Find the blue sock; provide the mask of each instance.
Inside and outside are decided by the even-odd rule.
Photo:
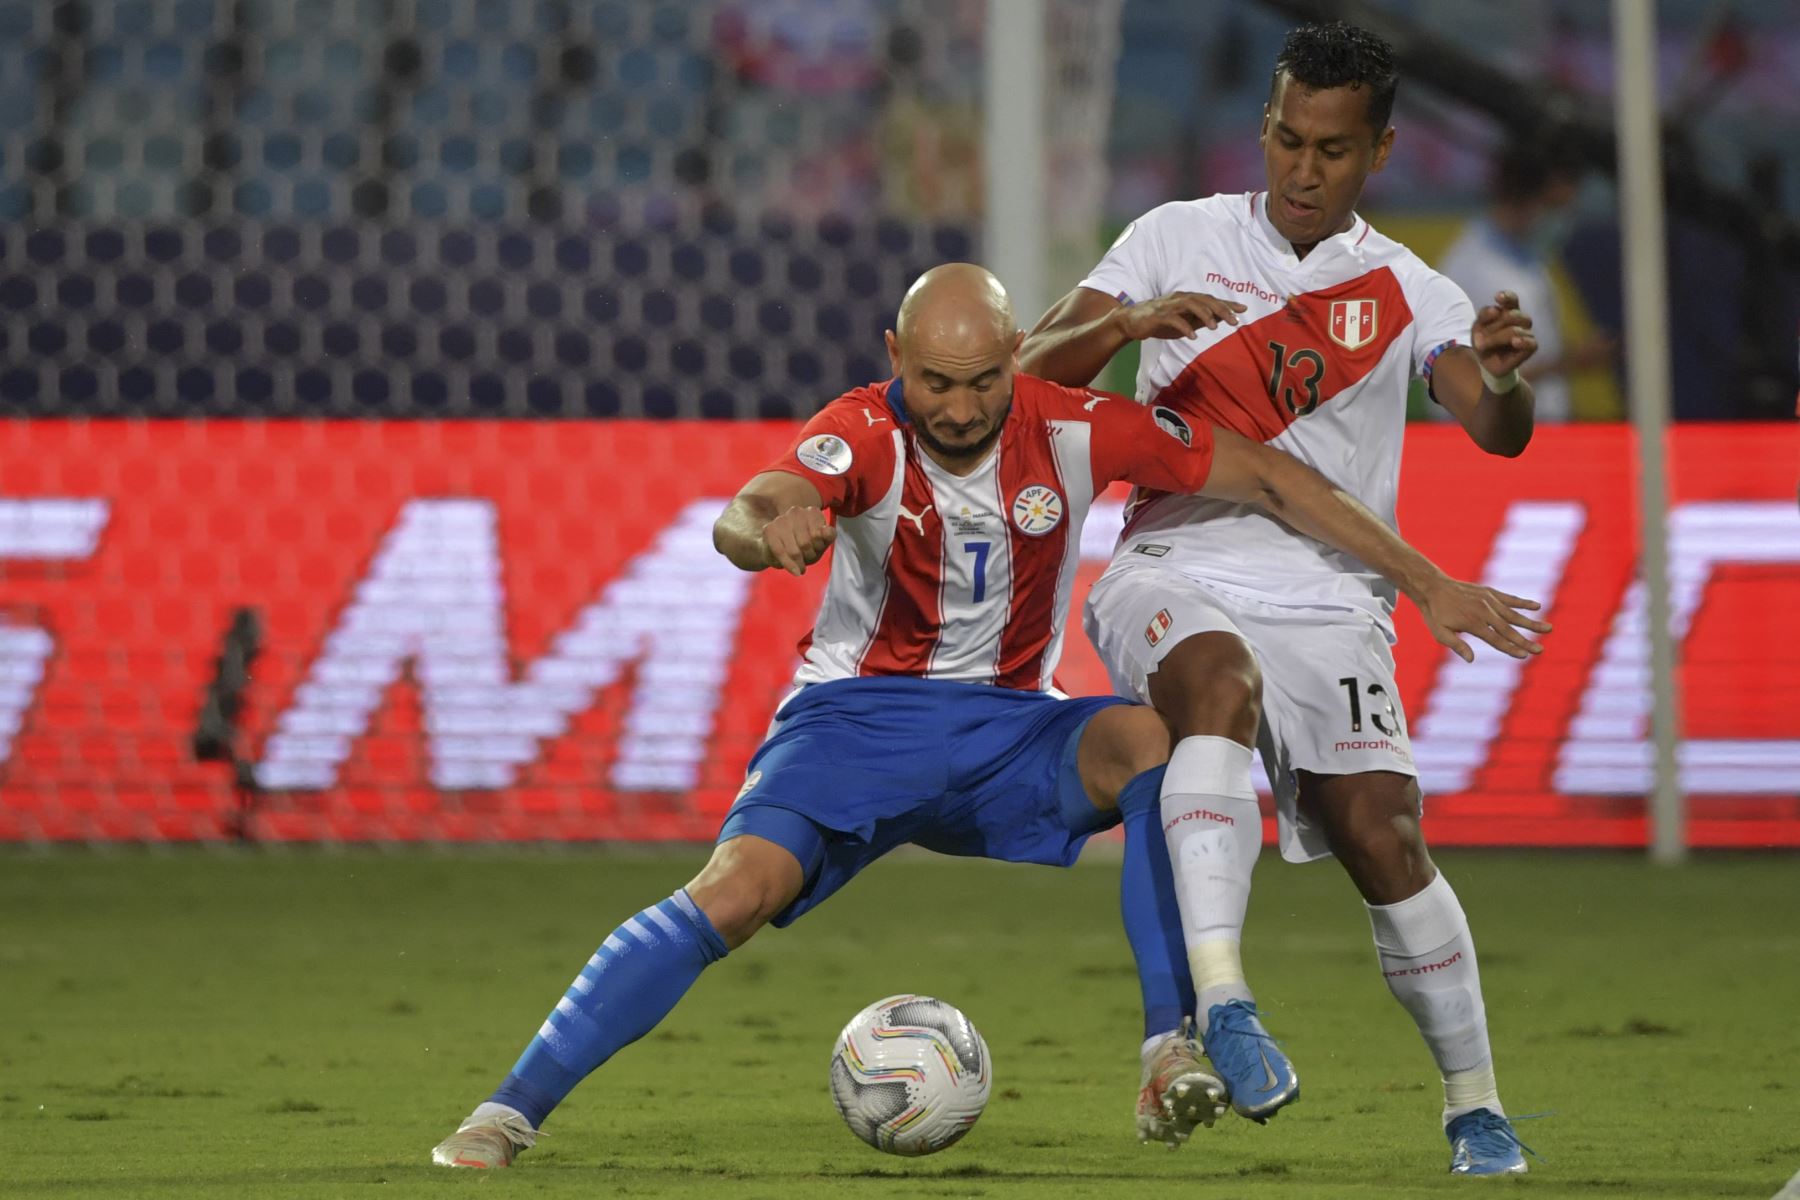
[[[705,967],[727,955],[727,947],[705,915],[682,890],[622,923],[592,956],[489,1101],[518,1109],[535,1129],[582,1079],[627,1045],[649,1032],[671,1011]]]
[[[1121,909],[1126,932],[1137,966],[1143,1001],[1146,1039],[1176,1029],[1196,1005],[1169,856],[1161,819],[1160,794],[1165,768],[1159,767],[1136,776],[1121,790],[1118,801],[1124,832],[1124,856],[1121,880]]]

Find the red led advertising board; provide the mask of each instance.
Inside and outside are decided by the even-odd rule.
[[[743,575],[710,550],[709,524],[734,489],[787,445],[793,427],[779,423],[12,422],[0,444],[0,840],[428,840],[703,839],[712,836],[788,678],[824,576]],[[1427,832],[1437,844],[1644,845],[1649,772],[1646,616],[1635,572],[1634,444],[1624,427],[1543,428],[1521,460],[1484,457],[1454,428],[1411,430],[1399,506],[1402,531],[1452,573],[1547,600],[1556,629],[1542,658],[1520,666],[1488,652],[1466,666],[1435,645],[1405,603],[1398,616],[1400,683],[1428,800]],[[1682,426],[1671,437],[1670,549],[1692,845],[1800,847],[1800,513],[1795,502],[1800,426]],[[191,738],[234,612],[255,609],[263,632],[238,721],[241,788],[230,764],[195,760]],[[1077,600],[1102,567],[1120,508],[1115,494],[1089,520]],[[1082,635],[1073,634],[1059,679],[1073,693],[1105,690],[1105,676]]]

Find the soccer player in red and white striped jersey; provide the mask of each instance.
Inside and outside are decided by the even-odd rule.
[[[860,388],[831,403],[809,422],[763,484],[835,514],[836,550],[828,587],[814,628],[803,643],[799,684],[859,676],[904,675],[1034,690],[1049,689],[1068,619],[1082,530],[1093,499],[1117,478],[1156,479],[1167,491],[1196,491],[1205,485],[1214,459],[1210,427],[1159,430],[1144,409],[1118,398],[1013,375],[1009,409],[965,452],[942,453],[933,425],[933,370],[908,389],[900,378]],[[997,396],[1005,381],[996,369],[990,390]]]

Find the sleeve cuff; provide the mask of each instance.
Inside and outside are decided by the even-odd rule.
[[[1433,386],[1432,377],[1435,364],[1439,356],[1446,350],[1463,343],[1453,339],[1441,343],[1428,352],[1422,361],[1419,372],[1427,387],[1427,394],[1433,403],[1438,403]]]

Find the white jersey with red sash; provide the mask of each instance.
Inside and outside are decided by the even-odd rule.
[[[1019,375],[1001,436],[977,470],[960,477],[925,455],[914,436],[898,380],[863,387],[836,399],[808,421],[788,453],[768,468],[798,475],[814,483],[838,525],[826,593],[813,629],[800,645],[804,660],[795,681],[806,683],[861,676],[898,675],[979,683],[1036,691],[1050,689],[1067,624],[1084,523],[1094,497],[1119,478],[1162,491],[1194,491],[1203,485],[1211,466],[1212,440],[1209,427],[1155,421],[1149,412],[1125,398]]]
[[[1158,412],[1178,414],[1193,426],[1216,424],[1288,453],[1312,466],[1393,525],[1408,386],[1414,373],[1427,377],[1438,352],[1469,341],[1474,309],[1458,286],[1356,216],[1349,231],[1324,240],[1302,260],[1268,220],[1261,192],[1165,204],[1130,225],[1082,284],[1131,304],[1182,290],[1218,295],[1247,305],[1238,325],[1200,331],[1193,338],[1144,341],[1137,384],[1138,400]],[[1368,611],[1387,627],[1395,597],[1392,587],[1357,559],[1306,537],[1259,510],[1224,502],[1141,490],[1134,497],[1120,551],[1144,544],[1167,546],[1159,562],[1200,581],[1233,588],[1269,602],[1347,607]]]

